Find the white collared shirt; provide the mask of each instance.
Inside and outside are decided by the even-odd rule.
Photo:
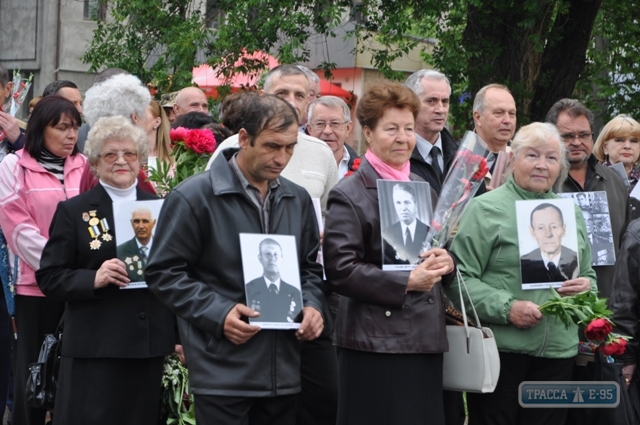
[[[152,237],[146,245],[147,249],[146,253],[147,257],[148,257],[151,250],[152,242]],[[135,239],[139,250],[143,246],[137,238]]]
[[[351,158],[349,153],[346,147],[344,145],[343,148],[343,156],[341,160],[338,164],[338,179],[342,179],[344,176],[349,170],[349,162]]]
[[[274,281],[271,281],[264,276],[263,277],[264,279],[268,290],[270,288],[268,287],[272,284],[276,285],[277,290],[279,293],[281,279],[279,278]]]
[[[423,158],[428,164],[432,165],[432,159],[430,155],[431,150],[433,146],[437,146],[440,150],[440,154],[438,156],[438,163],[440,170],[444,170],[443,148],[442,143],[441,133],[438,133],[438,137],[435,143],[432,144],[421,136],[415,132],[416,136],[416,143],[418,150]]]
[[[415,232],[416,228],[417,220],[414,220],[411,224],[407,225],[403,222],[401,220],[401,227],[403,240],[405,245],[406,245],[407,241],[406,240],[406,229],[408,228],[410,232],[412,240],[413,241],[415,241]]]
[[[544,263],[545,267],[548,271],[548,266],[549,262],[553,262],[557,268],[558,266],[559,268],[559,263],[561,255],[561,252],[559,253],[555,256],[551,258],[545,255],[545,253],[541,251],[541,256]]]

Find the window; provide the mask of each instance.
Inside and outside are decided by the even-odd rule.
[[[105,20],[106,14],[107,4],[107,0],[84,0],[84,5],[83,18],[87,20],[99,21]]]

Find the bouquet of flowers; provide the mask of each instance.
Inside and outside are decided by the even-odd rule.
[[[595,293],[588,291],[571,296],[561,297],[554,288],[550,288],[552,292],[552,298],[537,308],[546,315],[553,315],[568,328],[572,323],[581,326],[586,326],[584,333],[588,341],[586,346],[590,348],[586,352],[602,351],[605,356],[621,355],[625,352],[628,337],[613,333],[614,324],[611,319],[613,313],[606,308],[607,298],[598,298]]]
[[[27,78],[23,78],[19,70],[14,73],[12,82],[11,95],[9,102],[5,105],[3,105],[3,110],[12,116],[15,117],[28,93],[33,79],[33,73]]]
[[[490,152],[483,141],[474,132],[467,132],[459,147],[450,169],[444,181],[439,199],[435,209],[428,234],[423,249],[441,248],[452,238],[455,230],[470,199],[474,196],[489,170],[486,159]]]
[[[170,138],[172,142],[172,149],[171,156],[174,158],[175,166],[165,162],[158,162],[157,168],[149,168],[149,180],[156,183],[156,188],[159,193],[167,193],[180,183],[189,177],[203,172],[210,158],[216,147],[216,141],[212,132],[208,129],[186,129],[182,127],[170,130]]]
[[[188,381],[188,371],[186,367],[182,365],[177,355],[166,356],[164,367],[165,371],[162,378],[163,393],[161,402],[162,406],[162,412],[167,418],[167,425],[196,425],[193,394],[189,394]]]

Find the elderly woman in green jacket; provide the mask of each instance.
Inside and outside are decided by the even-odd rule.
[[[464,279],[483,326],[488,326],[493,330],[500,354],[501,370],[496,390],[490,394],[468,394],[469,425],[480,424],[564,424],[567,413],[566,409],[537,409],[525,412],[518,404],[518,386],[523,381],[571,381],[578,342],[578,330],[575,325],[567,328],[553,317],[544,317],[537,307],[550,299],[551,293],[549,289],[523,290],[520,262],[516,214],[516,200],[542,200],[559,198],[552,190],[555,184],[560,185],[568,174],[568,164],[565,158],[565,147],[556,128],[552,124],[534,123],[522,128],[515,136],[512,143],[513,169],[512,174],[504,185],[473,200],[461,221],[458,232],[451,246],[451,253],[455,255],[460,273]],[[558,293],[565,296],[596,289],[596,276],[591,266],[591,253],[585,223],[580,211],[576,206],[575,215],[577,224],[579,269],[578,277],[564,281]],[[447,292],[453,300],[457,299],[458,281],[447,287]]]

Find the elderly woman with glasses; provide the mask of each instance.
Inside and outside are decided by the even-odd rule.
[[[143,130],[132,124],[127,116],[102,117],[92,126],[85,149],[90,165],[100,181],[97,186],[73,199],[59,204],[53,219],[50,238],[44,250],[37,275],[38,285],[48,298],[66,303],[64,318],[64,335],[58,388],[54,413],[57,422],[68,424],[112,424],[157,425],[164,357],[172,352],[175,344],[173,314],[144,288],[126,290],[129,282],[126,266],[116,255],[116,242],[113,236],[114,222],[112,205],[116,202],[155,199],[154,195],[142,191],[136,184],[136,178],[148,149],[147,138]]]

